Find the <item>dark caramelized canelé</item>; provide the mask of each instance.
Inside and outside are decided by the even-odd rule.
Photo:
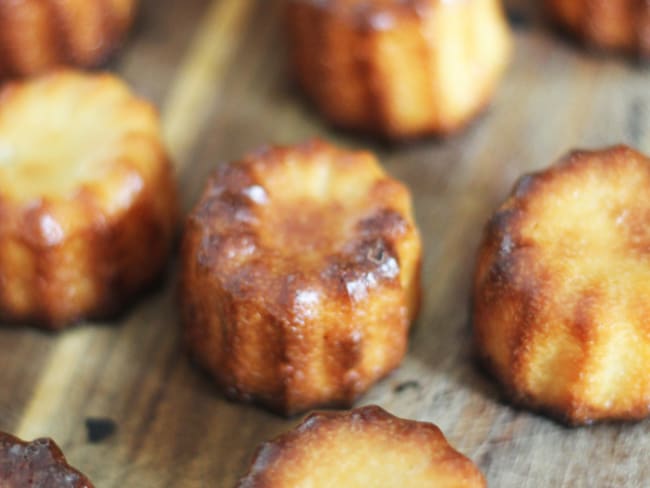
[[[488,223],[479,253],[474,284],[474,325],[478,349],[483,359],[516,403],[551,413],[572,424],[583,424],[606,419],[638,419],[648,416],[650,392],[650,338],[648,331],[650,310],[650,159],[624,145],[604,150],[574,152],[549,169],[521,178],[511,194]]]
[[[345,488],[484,488],[486,484],[484,477],[472,461],[458,452],[449,444],[440,430],[434,424],[398,418],[375,406],[368,406],[347,412],[316,413],[309,416],[295,429],[259,447],[248,473],[238,484],[236,488],[292,488],[297,487],[324,488],[338,487]]]
[[[25,442],[11,435],[0,432],[0,487],[5,488],[93,488],[92,483],[81,473],[68,464],[63,454],[55,442],[50,439],[38,439],[31,442]]]
[[[433,134],[448,134],[461,129],[489,104],[510,58],[511,50],[511,37],[500,0],[288,0],[287,14],[291,56],[296,77],[303,90],[329,121],[340,127],[374,133],[392,139],[401,139]]]
[[[187,221],[182,252],[181,304],[186,337],[193,355],[214,377],[228,395],[240,400],[256,400],[286,414],[303,411],[318,405],[346,405],[399,364],[405,352],[409,327],[419,306],[420,237],[413,218],[410,193],[404,185],[386,175],[370,153],[341,150],[318,140],[293,147],[268,147],[252,153],[239,162],[220,167],[209,180],[201,198]]]

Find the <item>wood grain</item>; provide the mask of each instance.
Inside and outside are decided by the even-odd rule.
[[[517,43],[515,57],[491,110],[461,135],[445,140],[427,140],[407,145],[387,146],[330,130],[295,91],[286,66],[279,0],[145,0],[138,25],[125,49],[109,66],[162,108],[167,139],[176,158],[185,209],[194,203],[206,175],[219,164],[265,142],[295,142],[317,134],[350,147],[369,147],[378,153],[389,171],[409,184],[413,191],[418,221],[425,241],[424,308],[412,335],[410,352],[402,367],[365,396],[361,403],[377,403],[397,415],[436,422],[455,446],[477,462],[494,487],[590,486],[646,486],[650,468],[645,460],[650,422],[571,429],[501,403],[497,387],[472,362],[468,304],[469,284],[482,225],[520,173],[543,167],[572,147],[592,148],[622,142],[650,152],[650,73],[630,62],[587,54],[546,27],[534,0],[508,1]],[[174,263],[161,286],[114,324],[86,324],[60,335],[15,328],[0,328],[0,429],[27,437],[54,436],[70,460],[101,487],[153,486],[158,487],[230,487],[243,472],[257,444],[294,425],[299,419],[283,419],[255,407],[227,403],[202,373],[189,362],[180,344],[175,302],[176,273]],[[85,426],[86,418],[111,418],[117,425],[116,433],[99,443],[90,443]]]

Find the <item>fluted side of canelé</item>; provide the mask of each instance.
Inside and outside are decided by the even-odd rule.
[[[175,176],[161,139],[157,113],[150,104],[133,96],[122,82],[108,74],[91,75],[62,71],[26,82],[9,84],[0,92],[0,274],[0,320],[58,329],[84,318],[105,318],[120,312],[160,275],[170,254],[178,221]]]
[[[414,488],[445,487],[468,488],[484,488],[487,483],[475,464],[452,447],[438,427],[430,423],[403,419],[394,416],[379,407],[371,405],[344,412],[313,412],[297,427],[273,440],[263,444],[258,448],[247,474],[237,483],[237,488],[278,488],[292,486],[328,487],[344,483],[347,488],[408,486]]]
[[[572,424],[583,424],[606,419],[639,419],[649,414],[650,378],[643,372],[650,359],[650,343],[646,333],[650,312],[646,298],[650,290],[650,231],[650,160],[629,148],[621,146],[601,151],[576,151],[548,170],[521,178],[511,195],[490,220],[479,251],[474,281],[473,320],[478,354],[515,403],[548,413]]]
[[[75,0],[63,2],[59,0],[0,0],[0,78],[5,77],[26,76],[38,74],[59,66],[93,67],[102,63],[110,56],[123,40],[134,18],[137,4],[136,0]]]
[[[334,124],[346,128],[372,132],[392,138],[407,138],[427,134],[448,134],[463,127],[488,105],[510,57],[511,47],[510,33],[499,0],[380,2],[365,2],[290,0],[287,14],[291,56],[296,77],[300,85],[319,110]]]
[[[94,208],[92,195],[84,192],[76,203],[84,210],[64,209],[48,202],[30,209],[20,219],[19,229],[0,230],[0,321],[7,323],[21,323],[59,329],[83,319],[105,319],[118,314],[162,273],[170,254],[177,217],[173,173],[162,167],[151,179],[140,181],[142,188],[123,211],[109,217]],[[61,221],[68,218],[84,220],[72,234],[63,234]],[[0,215],[13,211],[0,202]],[[132,178],[140,178],[134,173]]]
[[[187,221],[183,244],[181,296],[183,320],[188,344],[194,356],[214,377],[228,395],[241,400],[255,400],[286,414],[305,410],[316,405],[346,405],[400,363],[406,349],[409,326],[419,304],[420,239],[411,212],[410,195],[404,186],[386,176],[369,154],[342,151],[316,140],[299,146],[269,148],[218,170],[208,183],[200,201]],[[285,195],[299,192],[303,195],[297,199]]]
[[[650,3],[640,0],[546,0],[546,7],[550,16],[556,23],[588,45],[605,50],[622,51],[646,57],[650,56]]]

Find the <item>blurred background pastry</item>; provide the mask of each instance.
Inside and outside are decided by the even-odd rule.
[[[95,67],[106,61],[124,39],[132,23],[137,7],[137,0],[0,0],[0,78],[27,76],[43,73],[53,68],[62,66]]]
[[[108,74],[89,75],[71,71],[59,71],[31,81],[8,83],[0,93],[0,317],[1,321],[27,323],[52,328],[61,328],[83,318],[104,318],[118,313],[163,271],[170,253],[177,221],[176,192],[174,173],[161,138],[157,112],[148,102],[136,97],[122,81]]]
[[[638,55],[645,58],[650,57],[650,6],[646,1],[632,0],[545,0],[546,8],[550,17],[562,28],[588,46],[607,51],[620,51]]]
[[[430,134],[450,134],[464,127],[489,104],[509,60],[512,48],[511,37],[500,0],[414,0],[408,1],[386,0],[288,0],[287,14],[291,57],[296,78],[303,90],[328,120],[337,126],[373,133],[393,139],[409,138]]]

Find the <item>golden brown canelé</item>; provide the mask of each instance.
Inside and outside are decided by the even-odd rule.
[[[31,442],[25,442],[6,433],[0,432],[0,487],[8,488],[93,488],[92,483],[81,473],[69,465],[59,447],[50,439],[38,439]]]
[[[35,75],[62,66],[94,67],[105,61],[122,41],[132,23],[137,4],[136,0],[0,0],[0,78]]]
[[[303,90],[326,117],[337,126],[375,133],[395,140],[431,134],[449,134],[465,126],[488,105],[511,55],[511,38],[500,0],[288,0],[288,25],[291,55],[296,76]]]
[[[546,8],[549,15],[554,22],[589,46],[606,51],[619,51],[636,54],[646,58],[650,57],[650,3],[644,0],[545,0]]]
[[[399,364],[406,350],[409,327],[419,306],[420,238],[412,214],[410,193],[405,186],[385,174],[371,153],[340,150],[324,142],[314,140],[294,147],[267,147],[247,155],[241,161],[221,167],[214,173],[186,224],[182,253],[181,306],[187,342],[194,357],[207,369],[230,397],[244,401],[255,400],[287,415],[320,405],[346,405]]]
[[[161,273],[170,253],[177,217],[174,174],[161,140],[157,113],[151,105],[133,95],[124,83],[107,74],[86,75],[70,71],[62,71],[26,82],[9,84],[0,92],[0,321],[27,323],[57,329],[83,318],[103,318],[119,312],[139,292]]]
[[[632,149],[620,146],[598,151],[572,153],[547,170],[520,178],[513,192],[488,223],[479,253],[474,284],[474,324],[477,347],[482,358],[516,403],[551,414],[572,424],[584,424],[607,419],[640,419],[649,414],[650,378],[646,371],[650,360],[650,338],[647,332],[650,318],[650,160]]]
[[[440,430],[434,424],[397,418],[376,406],[368,406],[347,412],[311,414],[295,429],[259,447],[248,473],[238,484],[236,488],[290,488],[308,486],[312,488],[338,487],[355,488],[393,488],[401,486],[412,488],[483,488],[487,485],[482,474],[470,460],[451,447]]]

